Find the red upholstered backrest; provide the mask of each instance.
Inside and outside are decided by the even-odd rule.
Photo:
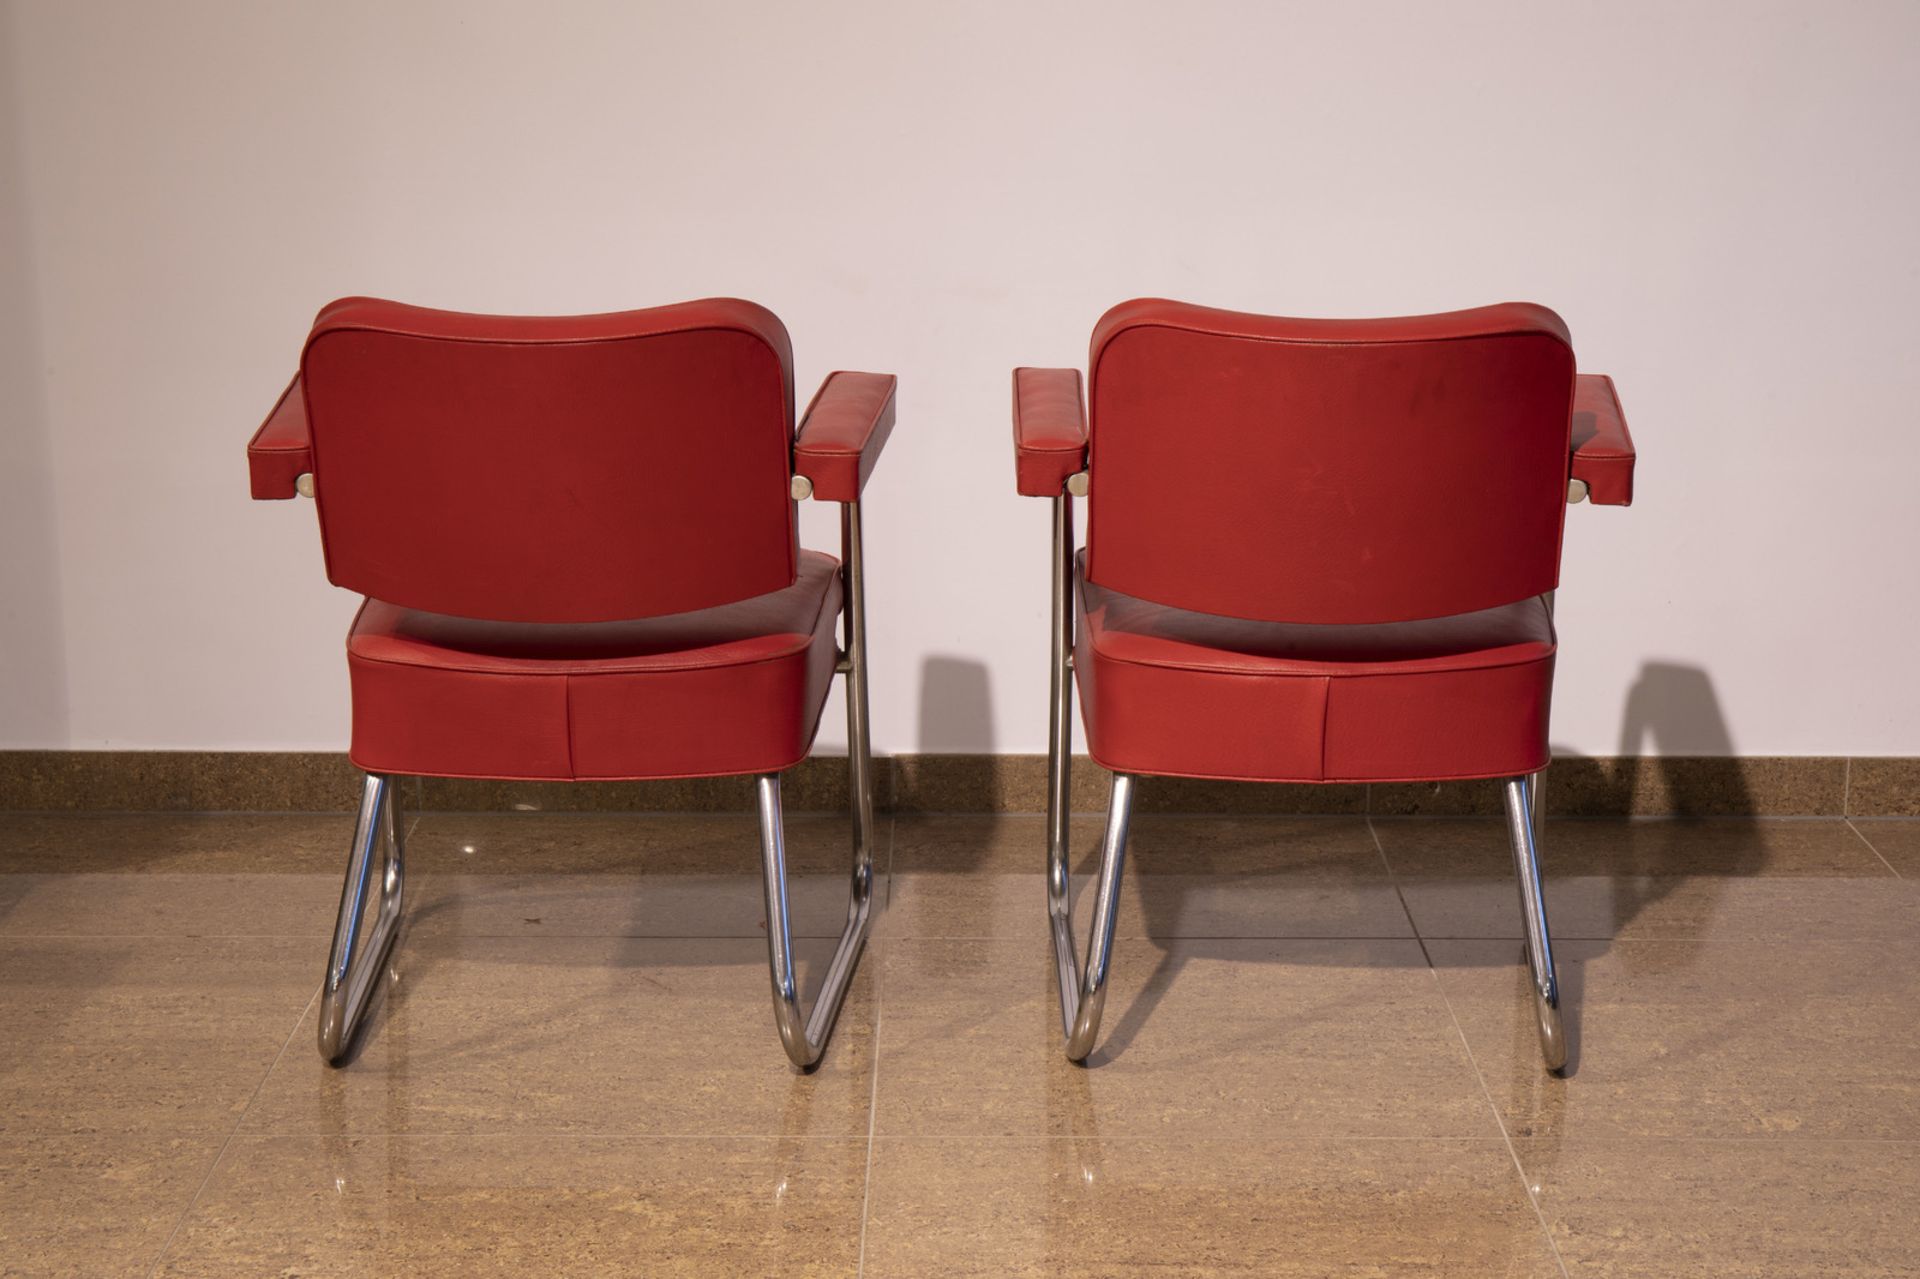
[[[788,491],[794,430],[790,343],[778,318],[752,303],[722,298],[617,314],[571,317],[499,317],[436,311],[353,297],[322,310],[302,354],[302,379],[311,428],[316,496],[329,576],[339,586],[407,607],[481,619],[523,622],[588,622],[661,615],[717,605],[783,588],[796,580],[795,512]]]
[[[1556,586],[1566,484],[1574,358],[1565,327],[1550,310],[1522,303],[1405,319],[1326,321],[1271,318],[1150,299],[1114,307],[1097,325],[1091,350],[1089,578],[1120,592],[1205,613],[1298,623],[1377,623],[1455,614],[1518,601]]]

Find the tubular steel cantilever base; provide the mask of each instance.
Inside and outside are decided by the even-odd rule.
[[[799,1000],[792,946],[790,906],[784,844],[780,775],[764,774],[756,782],[768,928],[769,964],[776,1025],[785,1050],[795,1067],[807,1072],[818,1064],[849,986],[867,935],[873,879],[872,862],[873,793],[868,713],[863,548],[859,502],[841,504],[844,651],[837,669],[845,676],[853,860],[847,921],[810,1016],[803,1012]]]
[[[1526,951],[1532,982],[1538,1032],[1544,1061],[1550,1071],[1558,1072],[1566,1066],[1567,1048],[1562,1026],[1556,970],[1551,947],[1536,840],[1539,827],[1538,798],[1539,776],[1511,778],[1504,783],[1505,809],[1526,933]]]
[[[792,945],[791,922],[783,833],[780,776],[770,773],[757,778],[760,830],[764,863],[770,975],[776,1026],[782,1043],[792,1063],[802,1071],[810,1071],[819,1063],[863,949],[869,923],[872,882],[870,844],[856,834],[856,855],[847,921],[810,1016],[801,1007]]]
[[[1069,814],[1073,687],[1074,600],[1074,526],[1071,488],[1053,498],[1051,705],[1047,807],[1047,891],[1049,919],[1067,1058],[1083,1062],[1096,1041],[1104,1002],[1135,776],[1114,774],[1084,970],[1077,963],[1071,921]],[[1546,1066],[1556,1073],[1565,1067],[1567,1054],[1536,845],[1540,825],[1539,776],[1508,778],[1503,788],[1525,926],[1539,1037]]]
[[[1047,898],[1066,1052],[1070,1061],[1083,1062],[1095,1044],[1104,1004],[1135,778],[1121,773],[1113,777],[1084,971],[1077,962],[1072,931],[1069,831],[1071,749],[1073,610],[1073,527],[1072,486],[1054,498],[1051,698],[1049,749]]]
[[[397,817],[393,778],[371,773],[366,778],[330,956],[321,993],[318,1044],[321,1056],[331,1065],[339,1065],[348,1052],[379,973],[383,971],[395,942],[402,911],[404,879],[403,836]],[[377,922],[363,943],[360,934],[369,893],[375,849],[383,851],[383,871]]]
[[[1056,861],[1050,848],[1049,881],[1049,917],[1068,1060],[1082,1063],[1090,1053],[1097,1038],[1106,993],[1135,778],[1118,773],[1113,777],[1084,970],[1077,965],[1072,931],[1070,891],[1054,889],[1070,883],[1064,857]]]
[[[872,890],[873,790],[868,710],[862,538],[859,502],[842,503],[842,547],[844,651],[835,668],[846,677],[853,861],[847,923],[810,1017],[800,1007],[793,954],[779,774],[760,775],[757,782],[771,976],[776,1024],[787,1055],[804,1072],[819,1063],[867,936]],[[395,813],[394,785],[390,776],[368,774],[322,994],[319,1039],[321,1056],[336,1066],[345,1058],[377,978],[393,948],[402,912],[403,844]],[[376,848],[384,850],[384,870],[377,922],[363,942],[361,935]]]

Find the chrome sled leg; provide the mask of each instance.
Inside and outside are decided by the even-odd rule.
[[[809,1072],[820,1061],[864,946],[869,920],[872,882],[870,843],[858,841],[847,922],[809,1017],[800,1004],[793,951],[779,774],[767,774],[757,778],[760,830],[764,863],[770,973],[776,1026],[783,1045],[793,1065]]]
[[[1071,920],[1070,872],[1065,853],[1065,841],[1050,843],[1048,885],[1049,915],[1067,1057],[1081,1063],[1090,1053],[1097,1038],[1106,993],[1135,778],[1123,773],[1113,777],[1084,970],[1076,962]]]
[[[852,979],[868,930],[873,882],[873,793],[868,711],[862,541],[859,503],[853,501],[842,506],[843,620],[845,648],[839,669],[845,676],[853,856],[847,920],[810,1016],[801,1008],[793,953],[789,894],[784,842],[780,775],[759,775],[756,786],[763,858],[770,973],[775,1020],[780,1039],[793,1065],[806,1072],[818,1064]]]
[[[1557,1072],[1566,1065],[1567,1051],[1560,1014],[1558,984],[1548,927],[1536,841],[1539,826],[1533,800],[1538,779],[1523,776],[1509,779],[1504,784],[1506,813],[1526,931],[1526,950],[1532,981],[1539,1037],[1546,1068]]]
[[[389,776],[367,775],[321,998],[318,1038],[320,1054],[330,1064],[339,1064],[346,1054],[379,974],[383,971],[398,931],[403,895],[403,839],[396,811],[395,782]],[[378,914],[369,936],[361,937],[376,851],[381,851],[383,864]]]
[[[1076,960],[1071,920],[1070,815],[1073,678],[1071,662],[1074,614],[1074,526],[1072,496],[1066,490],[1053,499],[1053,524],[1049,763],[1047,802],[1047,902],[1067,1057],[1074,1062],[1085,1061],[1097,1038],[1106,989],[1135,778],[1117,773],[1113,778],[1084,972]]]

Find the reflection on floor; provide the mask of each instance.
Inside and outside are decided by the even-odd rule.
[[[1062,1059],[1044,919],[1042,822],[1035,817],[905,816],[883,821],[881,915],[823,1067],[805,1078],[789,1070],[771,1027],[753,821],[743,816],[426,815],[409,836],[409,923],[359,1054],[337,1072],[317,1060],[313,1008],[349,834],[347,817],[0,815],[0,1271],[25,1275],[1580,1275],[1891,1275],[1920,1271],[1920,820],[1555,821],[1543,842],[1574,1060],[1568,1079],[1545,1076],[1536,1059],[1511,868],[1498,824],[1474,820],[1138,817],[1102,1044],[1085,1070]],[[802,816],[791,832],[798,918],[815,978],[841,922],[846,830],[836,818]]]

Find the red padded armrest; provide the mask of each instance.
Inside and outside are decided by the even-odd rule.
[[[1081,375],[1078,369],[1050,369],[1024,367],[1013,370],[1013,421],[1017,490],[1021,495],[1059,497],[1067,478],[1087,467],[1088,435],[1081,390]]]
[[[807,409],[795,439],[795,472],[811,481],[813,497],[823,501],[856,502],[895,424],[897,379],[894,375],[843,371],[829,374]]]
[[[295,485],[297,477],[312,470],[312,456],[308,423],[300,377],[296,375],[247,446],[252,499],[289,499],[297,496]]]
[[[1571,427],[1571,478],[1586,482],[1589,500],[1596,504],[1631,505],[1636,454],[1613,383],[1607,375],[1592,374],[1576,376]]]

